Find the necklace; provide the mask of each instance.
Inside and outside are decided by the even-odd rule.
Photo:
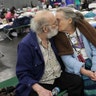
[[[84,46],[82,40],[79,36],[76,30],[76,37],[72,39],[69,38],[71,38],[69,34],[68,37],[70,41],[72,46],[77,54],[78,60],[81,62],[85,62],[85,60],[82,55],[81,52],[82,48],[84,48]],[[78,51],[76,47],[75,44],[77,40],[78,46],[81,48],[77,48],[79,49]]]

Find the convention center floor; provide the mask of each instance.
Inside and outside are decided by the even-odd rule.
[[[4,54],[4,57],[1,57],[0,60],[0,82],[4,81],[14,76],[15,76],[15,70],[17,55],[17,48],[18,42],[26,35],[22,34],[24,35],[21,35],[17,37],[15,37],[11,40],[10,40],[7,38],[3,39],[5,40],[0,40],[0,53]],[[2,32],[0,32],[0,36],[3,36],[5,34]]]

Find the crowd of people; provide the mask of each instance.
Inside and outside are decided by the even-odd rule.
[[[6,19],[7,24],[8,22],[12,22],[12,19],[17,17],[16,10],[17,9],[13,6],[8,10],[4,8],[3,7],[0,14],[0,18],[3,19],[1,20]]]
[[[41,1],[43,0],[38,0],[37,6],[41,9],[48,9],[46,8],[50,9],[60,7],[70,6],[74,6],[75,9],[80,10],[84,10],[82,9],[87,10],[91,10],[89,8],[89,4],[95,2],[96,2],[96,0],[68,0],[54,1],[55,0],[51,1],[47,0]]]
[[[89,10],[88,6],[89,6],[90,3],[95,2],[96,2],[95,0],[66,0],[56,1],[52,2],[48,0],[43,0],[45,1],[41,0],[38,0],[37,4],[35,6],[31,0],[31,6],[32,8],[37,7],[38,7],[39,10],[44,9],[50,9],[60,7],[72,6],[71,7],[73,6],[75,9],[80,10],[84,10],[82,9]],[[5,17],[7,23],[8,22],[12,22],[12,19],[17,17],[18,15],[16,13],[17,9],[13,6],[9,9],[7,10],[1,2],[0,8],[1,6],[0,17],[2,19],[4,19]],[[26,4],[26,9],[28,7]]]

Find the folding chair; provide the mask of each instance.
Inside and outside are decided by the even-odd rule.
[[[13,31],[13,28],[9,28],[9,29],[4,28],[3,30],[5,34],[5,38],[6,36],[9,40],[13,40],[12,39],[9,35],[11,31],[12,29]]]

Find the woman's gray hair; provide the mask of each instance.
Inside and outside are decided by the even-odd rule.
[[[45,19],[47,18],[41,18],[38,20],[34,20],[34,17],[31,21],[31,28],[34,32],[38,33],[43,32],[43,27],[47,25],[48,25],[48,20]]]
[[[60,8],[56,11],[59,12],[63,12],[64,14],[64,18],[68,19],[71,18],[72,18],[72,22],[75,26],[77,22],[78,23],[79,20],[83,20],[84,18],[84,16],[79,12],[74,12],[71,8],[67,7],[63,7],[65,8]]]

